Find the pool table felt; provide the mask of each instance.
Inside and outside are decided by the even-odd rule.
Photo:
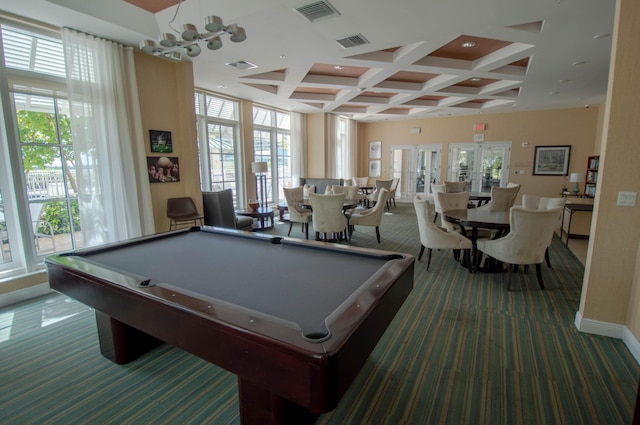
[[[370,279],[375,278],[388,257],[341,253],[317,248],[303,244],[271,243],[269,238],[248,239],[234,235],[212,234],[205,231],[197,231],[155,240],[151,243],[132,244],[115,250],[107,250],[87,255],[86,259],[114,269],[148,277],[152,285],[168,286],[180,292],[206,298],[211,298],[260,312],[298,325],[305,335],[323,335],[327,333],[325,319]]]

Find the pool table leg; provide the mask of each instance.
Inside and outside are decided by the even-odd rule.
[[[114,362],[118,364],[124,364],[134,360],[143,354],[162,344],[162,341],[139,330],[117,320],[108,315],[97,310],[95,310],[100,347],[102,355]]]
[[[277,395],[239,376],[238,377],[238,388],[240,412],[240,421],[242,425],[284,425],[288,424],[305,425],[310,425],[314,423],[318,416],[301,406]]]

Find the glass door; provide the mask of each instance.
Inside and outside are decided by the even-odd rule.
[[[416,193],[430,193],[430,183],[439,180],[441,164],[441,145],[425,145],[394,145],[391,147],[390,174],[392,178],[398,178],[399,182],[396,192],[396,200],[411,202]]]
[[[509,176],[509,166],[511,142],[482,142],[478,143],[452,143],[449,147],[449,159],[447,181],[467,181],[467,190],[473,192],[490,192],[492,186],[506,186]]]

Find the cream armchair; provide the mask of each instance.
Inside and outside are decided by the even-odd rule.
[[[468,183],[465,181],[445,181],[444,184],[446,188],[446,192],[449,193],[456,193],[463,192],[467,190]]]
[[[562,197],[558,198],[540,197],[535,195],[523,194],[522,199],[522,205],[524,208],[531,209],[546,210],[548,209],[559,208],[563,209],[566,203],[567,199]],[[545,251],[545,260],[548,267],[552,268],[550,261],[549,250],[550,244]],[[561,222],[559,225],[561,226]],[[555,231],[555,225],[554,228]]]
[[[316,235],[315,239],[320,241],[320,233],[324,234],[323,240],[330,239],[339,239],[340,234],[344,232],[345,238],[347,238],[347,228],[348,224],[347,219],[342,212],[342,209],[344,204],[345,194],[325,195],[310,193],[309,197],[312,208],[312,218],[314,230]],[[328,239],[327,235],[332,235]]]
[[[367,203],[371,205],[371,202],[376,203],[379,198],[379,193],[382,188],[386,189],[387,193],[391,190],[391,186],[394,180],[376,180],[375,184],[376,190],[372,193],[367,196]],[[388,194],[385,198],[385,205],[388,198]]]
[[[304,192],[303,187],[296,187],[294,188],[283,188],[283,190],[288,208],[290,225],[289,227],[288,236],[290,235],[293,223],[301,223],[302,229],[305,234],[306,239],[308,239],[309,227],[309,223],[312,219],[312,212],[301,207],[300,203],[303,199]]]
[[[462,210],[467,209],[469,198],[469,192],[463,191],[465,192],[449,193],[438,192],[434,194],[440,206],[442,213],[453,210]],[[460,226],[447,221],[443,218],[441,222],[444,229],[450,232],[460,232]]]
[[[555,208],[547,210],[536,210],[513,206],[510,210],[510,232],[502,238],[491,240],[477,240],[477,246],[478,250],[495,259],[511,265],[526,265],[535,264],[537,278],[540,288],[544,289],[541,271],[541,265],[544,260],[545,252],[551,241],[556,223],[561,212],[562,208]],[[511,280],[511,267],[509,267],[509,273],[507,289],[510,290]]]
[[[512,186],[506,187],[492,187],[491,194],[491,200],[486,204],[478,208],[488,209],[492,211],[508,211],[514,204],[518,193],[520,189],[520,185],[516,184],[512,184]]]
[[[380,188],[377,193],[378,197],[375,206],[360,213],[354,213],[349,220],[349,232],[351,236],[355,225],[368,226],[374,226],[376,231],[376,237],[379,244],[381,241],[379,228],[389,192],[386,188]]]
[[[466,256],[472,247],[472,242],[461,234],[452,232],[448,232],[434,224],[430,218],[433,211],[433,206],[428,202],[426,198],[420,195],[416,195],[414,202],[418,224],[421,247],[417,260],[421,260],[425,247],[428,251],[426,269],[428,272],[430,264],[433,249],[453,249],[457,258],[460,250],[466,250]]]
[[[433,195],[433,199],[435,212],[433,221],[435,223],[439,214],[442,215],[442,209],[438,198],[437,193],[446,193],[446,184],[439,184],[431,183],[431,191]]]

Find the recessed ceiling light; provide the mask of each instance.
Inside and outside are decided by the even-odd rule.
[[[225,85],[218,85],[217,88],[221,89],[225,89],[228,87]]]
[[[558,91],[552,91],[547,94],[554,95],[555,95],[559,93]]]
[[[571,64],[574,66],[584,65],[587,62],[583,61],[576,61]]]
[[[282,54],[278,57],[281,59],[286,59],[286,55]]]
[[[339,70],[343,70],[344,68],[343,66],[337,65],[333,67],[335,68],[333,69]]]
[[[474,77],[470,79],[472,80],[470,81],[476,82],[481,81],[481,78],[475,77]]]
[[[567,79],[562,79],[557,81],[560,83],[565,83],[570,81]]]
[[[476,44],[475,42],[471,41],[461,44],[463,45],[461,46],[464,48],[471,48],[475,46]]]
[[[592,38],[597,39],[601,39],[609,37],[611,35],[608,33],[600,33],[602,34],[597,34]]]

